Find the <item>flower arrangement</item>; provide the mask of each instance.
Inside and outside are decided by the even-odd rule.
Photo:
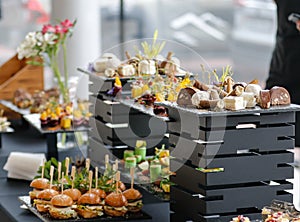
[[[24,58],[29,59],[27,63],[34,65],[45,65],[49,66],[52,70],[56,79],[63,98],[63,102],[69,102],[68,81],[67,56],[66,40],[72,36],[73,31],[76,21],[72,22],[67,19],[62,21],[55,25],[48,24],[43,26],[41,31],[29,32],[26,36],[24,40],[17,49],[18,57],[20,60]],[[59,52],[62,47],[63,53],[63,73],[59,68],[58,58]],[[40,62],[35,58],[42,58],[42,62]]]

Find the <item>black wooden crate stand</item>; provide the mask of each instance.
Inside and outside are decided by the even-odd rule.
[[[225,111],[217,112],[184,108],[167,102],[161,104],[168,108],[169,116],[171,120],[168,125],[171,154],[175,158],[171,160],[171,171],[176,171],[176,176],[171,177],[172,182],[178,184],[171,187],[171,209],[174,213],[171,218],[175,221],[191,220],[196,221],[229,221],[235,216],[242,214],[253,219],[261,219],[261,209],[265,206],[270,204],[273,199],[293,202],[293,195],[286,190],[290,190],[294,187],[287,179],[293,179],[293,167],[289,164],[294,161],[293,153],[289,150],[294,148],[295,122],[295,113],[300,107],[296,105],[272,107],[266,110],[258,108],[236,111]],[[208,172],[202,169],[210,170],[215,172]]]
[[[137,139],[144,139],[149,145],[147,151],[147,155],[153,155],[155,145],[167,143],[167,138],[163,136],[166,132],[166,123],[158,118],[154,118],[146,113],[142,112],[127,104],[121,103],[118,99],[108,96],[107,93],[114,85],[114,78],[108,78],[97,76],[91,73],[88,73],[90,82],[89,87],[90,94],[89,99],[91,105],[89,109],[93,115],[90,119],[90,124],[91,130],[89,133],[89,143],[88,156],[93,161],[99,163],[104,161],[104,154],[112,154],[119,158],[123,157],[123,151],[126,149],[133,149]],[[123,86],[121,94],[125,97],[130,94],[130,78],[120,78]],[[151,129],[149,126],[151,121]]]

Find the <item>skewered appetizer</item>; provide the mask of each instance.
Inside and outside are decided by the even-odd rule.
[[[80,197],[77,204],[78,204],[76,210],[79,216],[83,217],[84,218],[93,218],[104,215],[103,214],[103,208],[100,204],[100,198],[97,194],[89,192],[87,192]]]
[[[120,192],[115,191],[106,196],[105,200],[104,213],[110,216],[124,216],[127,212],[127,207],[126,207],[128,203],[126,197]]]
[[[77,217],[77,213],[71,207],[73,203],[73,201],[71,197],[65,194],[59,194],[51,198],[51,205],[49,208],[49,212],[52,218],[57,219],[66,219],[75,218]]]

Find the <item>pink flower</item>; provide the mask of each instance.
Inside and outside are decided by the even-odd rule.
[[[62,29],[64,33],[66,33],[70,30],[68,29],[74,26],[74,24],[68,19],[65,20],[60,23],[62,25]]]
[[[56,31],[55,27],[49,24],[45,25],[44,25],[42,29],[42,33],[44,34],[48,32],[50,32],[55,33]]]
[[[63,34],[64,33],[63,28],[59,25],[55,25],[55,33],[58,34]]]

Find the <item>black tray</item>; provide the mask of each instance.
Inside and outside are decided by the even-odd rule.
[[[67,129],[63,129],[60,127],[59,126],[51,128],[52,127],[41,127],[40,114],[34,113],[36,114],[31,114],[25,115],[23,116],[26,121],[35,128],[42,134],[55,133],[74,132],[81,132],[79,131],[85,132],[90,130],[90,128],[91,127],[82,125],[76,126],[72,126],[71,128]]]
[[[64,220],[60,220],[52,219],[48,213],[41,213],[36,210],[36,208],[34,208],[30,202],[30,197],[28,196],[18,196],[19,199],[22,204],[26,205],[28,209],[43,221],[45,222],[64,221],[78,221],[83,222],[96,221],[125,221],[136,220],[151,221],[152,217],[144,212],[142,211],[141,211],[137,213],[128,213],[123,217],[112,217],[105,215],[99,217],[87,219],[83,218],[77,218]]]

